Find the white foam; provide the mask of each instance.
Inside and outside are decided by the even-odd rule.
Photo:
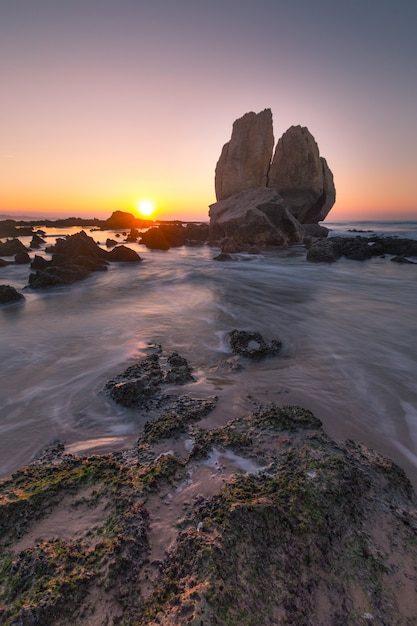
[[[223,456],[234,464],[239,471],[251,474],[259,472],[266,468],[256,464],[250,459],[235,454],[232,450],[228,449],[221,451],[214,448],[210,453],[208,458],[201,462],[203,464],[221,471],[221,460]]]

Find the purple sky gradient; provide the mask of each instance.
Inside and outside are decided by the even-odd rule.
[[[417,37],[417,2],[366,0],[337,3],[325,0],[259,1],[137,0],[15,0],[0,4],[1,133],[0,138],[0,213],[56,213],[105,217],[114,209],[133,210],[138,199],[148,197],[157,204],[159,218],[207,219],[208,205],[214,201],[214,169],[223,144],[230,138],[233,121],[247,112],[272,108],[276,141],[291,124],[307,125],[334,174],[338,198],[330,218],[417,219]]]

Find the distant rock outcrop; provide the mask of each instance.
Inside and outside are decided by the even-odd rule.
[[[274,140],[271,109],[266,109],[259,113],[248,113],[234,122],[231,139],[224,146],[215,169],[215,186],[217,202],[210,206],[210,228],[209,239],[213,242],[224,236],[232,237],[243,245],[251,244],[264,245],[282,245],[303,239],[305,231],[301,224],[316,224],[325,218],[335,201],[335,189],[332,174],[325,159],[320,156],[317,144],[307,128],[299,126],[291,126],[279,140],[272,158]],[[269,190],[273,195],[265,202],[263,197]],[[326,232],[321,230],[321,237]]]
[[[137,218],[132,214],[128,212],[117,210],[112,213],[111,217],[106,220],[103,225],[103,228],[108,229],[129,229],[137,227],[138,228],[150,226],[153,222],[150,220],[145,220]]]
[[[6,256],[13,256],[22,252],[26,252],[28,250],[21,241],[16,238],[12,238],[14,239],[9,239],[4,242],[0,242],[0,254]]]
[[[360,236],[350,237],[335,236],[324,240],[320,239],[313,242],[308,248],[307,257],[307,261],[316,262],[325,262],[329,263],[334,262],[343,256],[348,259],[362,261],[369,259],[376,256],[395,255],[392,259],[397,262],[410,263],[415,263],[407,257],[417,258],[417,240],[392,237],[382,237],[374,235],[368,238]]]
[[[45,265],[29,276],[29,286],[36,289],[69,284],[85,278],[92,272],[106,270],[108,262],[140,262],[141,258],[135,251],[123,246],[118,246],[110,252],[104,250],[90,237],[83,231],[62,239],[57,239],[51,260]]]

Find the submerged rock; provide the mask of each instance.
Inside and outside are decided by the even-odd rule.
[[[228,253],[223,253],[223,252],[213,257],[213,260],[223,262],[232,261],[234,260],[232,255]]]
[[[412,261],[408,259],[404,256],[396,256],[390,259],[393,262],[405,264],[415,264],[417,263],[416,261]]]
[[[249,358],[256,359],[268,356],[273,356],[279,353],[282,347],[282,342],[279,340],[272,340],[271,342],[267,343],[259,332],[253,331],[247,331],[234,329],[229,334],[230,345],[234,354],[240,355]]]
[[[24,296],[13,287],[9,285],[0,285],[0,304],[5,304],[22,300],[24,300]]]

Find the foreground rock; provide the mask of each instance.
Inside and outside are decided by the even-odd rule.
[[[125,407],[152,411],[154,416],[167,411],[176,412],[187,411],[193,414],[193,419],[202,417],[214,407],[216,399],[203,400],[167,391],[169,385],[184,385],[195,380],[192,374],[192,369],[187,360],[175,352],[166,357],[162,353],[160,345],[157,351],[142,359],[129,367],[105,385],[105,391],[109,394],[113,401]]]
[[[195,423],[169,421],[169,415],[148,424],[135,450],[101,456],[77,457],[66,454],[63,444],[49,449],[37,461],[0,483],[0,618],[3,624],[96,624],[177,625],[258,624],[260,615],[263,625],[292,624],[311,626],[374,624],[393,626],[414,624],[417,601],[417,500],[406,477],[393,463],[353,441],[339,446],[325,435],[316,416],[299,407],[267,405],[214,431],[199,428]],[[172,454],[174,433],[190,444],[181,456]],[[219,460],[215,470],[213,457]]]
[[[215,170],[215,184],[217,203],[210,206],[210,230],[209,239],[213,242],[223,236],[233,237],[241,242],[246,234],[250,246],[260,228],[263,232],[259,245],[285,245],[294,240],[301,241],[303,233],[302,224],[316,224],[327,216],[335,201],[336,196],[333,177],[325,159],[320,156],[316,141],[306,127],[291,126],[279,140],[272,159],[273,142],[272,114],[269,108],[258,114],[248,113],[234,123],[231,138],[224,146]],[[265,188],[275,192],[268,200],[256,196],[256,192],[265,194]],[[266,236],[269,228],[271,232],[270,237]]]
[[[29,276],[29,286],[35,289],[66,285],[85,278],[92,272],[106,270],[108,262],[140,262],[141,258],[136,252],[124,246],[116,247],[109,251],[101,249],[96,242],[83,231],[56,241],[51,259],[45,266]]]

